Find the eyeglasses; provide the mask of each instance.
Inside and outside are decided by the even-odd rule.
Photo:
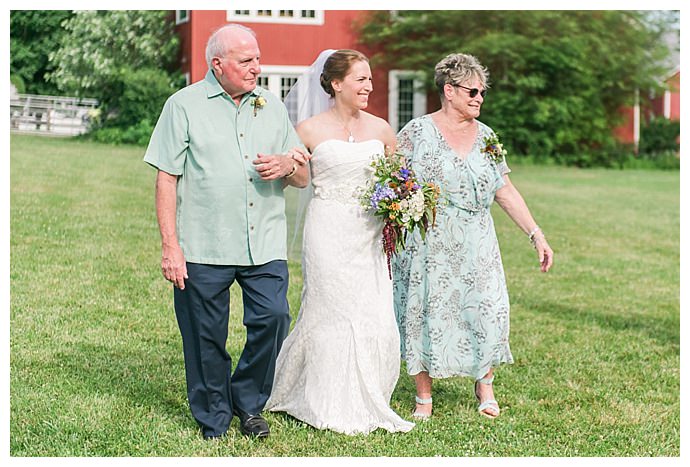
[[[479,89],[475,88],[470,88],[462,85],[456,84],[451,84],[455,87],[459,87],[469,91],[469,95],[471,99],[477,96],[477,94],[480,94],[483,99],[486,95],[487,91],[486,89],[480,91]]]

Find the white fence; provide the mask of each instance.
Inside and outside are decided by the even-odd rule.
[[[68,136],[78,135],[84,133],[88,130],[90,121],[96,114],[98,101],[94,99],[20,94],[13,94],[10,99],[10,130],[14,132]]]

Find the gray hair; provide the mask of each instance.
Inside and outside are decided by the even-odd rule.
[[[444,85],[449,84],[454,85],[465,84],[476,78],[485,89],[489,87],[488,79],[489,75],[488,70],[472,55],[458,53],[454,53],[448,55],[435,66],[435,84],[442,98],[444,95]]]
[[[223,26],[215,31],[213,33],[208,40],[205,53],[205,57],[209,68],[213,67],[211,63],[214,57],[224,57],[229,51],[226,47],[226,43],[223,39],[224,33],[230,29],[237,29],[249,32],[255,37],[257,36],[253,30],[243,25],[231,23]]]

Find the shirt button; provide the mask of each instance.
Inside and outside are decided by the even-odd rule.
[[[250,226],[250,230],[254,230],[254,226]]]
[[[253,182],[253,178],[251,176],[249,179],[249,182]]]
[[[252,203],[251,201],[249,204],[249,207],[253,207],[254,205],[253,201]]]
[[[249,159],[247,158],[250,156],[246,155],[244,157],[245,159]]]
[[[242,137],[244,136],[243,133],[240,133],[239,136]]]

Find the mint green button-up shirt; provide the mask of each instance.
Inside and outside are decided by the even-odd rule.
[[[176,228],[179,242],[187,261],[195,263],[226,265],[258,265],[279,259],[286,259],[286,219],[282,180],[263,181],[256,171],[253,161],[259,154],[280,154],[301,144],[289,120],[286,109],[277,97],[259,87],[244,96],[238,106],[222,88],[210,70],[204,79],[177,92],[167,100],[152,135],[144,160],[157,169],[178,176],[177,191]],[[260,107],[255,105],[255,101],[260,95],[266,102]]]

